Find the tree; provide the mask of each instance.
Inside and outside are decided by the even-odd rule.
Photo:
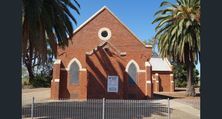
[[[186,87],[187,85],[187,72],[186,65],[178,63],[173,63],[173,69],[174,67],[173,71],[175,82],[176,87]],[[194,81],[194,85],[198,86],[197,85],[200,79],[199,76],[199,72],[195,67],[193,70],[193,75],[194,73],[193,77]]]
[[[77,24],[77,22],[71,11],[72,10],[79,14],[79,10],[80,6],[78,2],[75,0],[23,0],[22,5],[22,28],[23,26],[22,35],[22,55],[24,63],[26,66],[29,73],[29,78],[32,83],[33,77],[34,79],[33,68],[33,61],[34,63],[37,58],[39,63],[43,63],[47,62],[48,58],[47,54],[48,50],[48,48],[52,50],[52,51],[55,57],[56,55],[57,45],[64,47],[68,45],[69,35],[71,38],[73,31],[73,23]]]
[[[29,79],[29,83],[32,84],[33,84],[33,82],[36,77],[36,76],[40,74],[40,72],[45,72],[45,74],[49,74],[48,73],[52,67],[52,62],[53,56],[52,52],[50,48],[47,48],[47,59],[49,59],[45,62],[40,62],[40,60],[38,56],[29,49],[26,50],[29,50],[29,54],[28,52],[23,60],[23,66],[25,66],[27,70],[29,77],[28,75]]]
[[[156,48],[156,42],[155,38],[153,38],[151,39],[147,41],[148,40],[143,40],[142,42],[146,45],[151,45],[152,47],[152,55],[154,56],[158,56],[158,52]]]
[[[200,47],[200,0],[177,0],[177,4],[173,4],[171,3],[166,1],[162,2],[160,6],[164,8],[160,10],[155,13],[156,18],[155,19],[152,23],[157,23],[159,24],[155,28],[157,32],[156,33],[155,38],[158,39],[158,47],[160,54],[161,57],[166,57],[173,61],[174,61],[185,64],[187,69],[187,91],[186,91],[188,96],[194,96],[195,92],[193,84],[194,82],[192,76],[193,78],[193,73],[192,71],[195,65],[199,61]]]
[[[24,80],[28,79],[28,73],[26,68],[23,64],[22,67],[22,80]]]

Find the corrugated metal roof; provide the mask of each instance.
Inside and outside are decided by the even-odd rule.
[[[150,63],[152,67],[153,72],[154,71],[172,71],[171,68],[170,64],[169,64],[167,59],[164,59],[156,57],[152,57],[150,60]]]

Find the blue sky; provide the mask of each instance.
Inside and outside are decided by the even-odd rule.
[[[80,12],[80,16],[79,17],[76,13],[72,13],[74,14],[76,18],[78,23],[76,27],[75,25],[74,28],[78,27],[79,26],[96,12],[104,6],[107,6],[124,24],[141,40],[150,40],[155,34],[155,28],[156,24],[151,24],[154,19],[154,13],[158,10],[160,9],[160,3],[165,0],[77,0],[81,6]],[[175,0],[166,0],[173,3],[175,3]],[[197,67],[199,71],[200,69],[200,65],[198,63]]]

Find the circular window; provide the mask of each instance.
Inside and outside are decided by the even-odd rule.
[[[109,40],[111,37],[111,33],[110,29],[103,27],[105,28],[101,28],[98,33],[98,37],[102,40]]]
[[[101,35],[103,36],[101,37],[107,37],[108,36],[108,32],[106,31],[102,31]]]

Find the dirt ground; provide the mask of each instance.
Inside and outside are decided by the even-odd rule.
[[[50,98],[50,88],[36,88],[34,89],[22,89],[22,105],[29,104],[31,104],[33,96],[34,98],[35,96],[35,100],[38,101],[46,100]]]
[[[161,98],[163,97],[166,98],[170,98],[172,100],[185,104],[192,106],[192,107],[200,110],[200,95],[199,88],[197,88],[195,89],[196,95],[195,97],[187,97],[186,94],[186,88],[177,88],[176,87],[175,92],[161,92],[155,93],[155,95]]]

